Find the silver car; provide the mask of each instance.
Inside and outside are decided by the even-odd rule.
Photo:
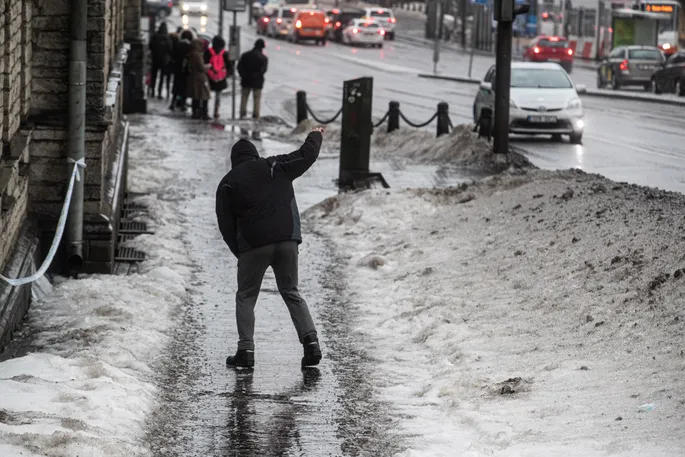
[[[665,61],[665,57],[659,48],[652,46],[631,45],[633,46],[621,46],[613,49],[609,55],[605,57],[597,71],[597,88],[604,88],[608,83],[615,91],[624,86],[642,86],[646,90],[651,90],[651,78],[655,71],[660,68]]]

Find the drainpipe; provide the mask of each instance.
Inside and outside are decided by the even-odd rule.
[[[85,125],[87,57],[86,48],[87,13],[88,7],[87,0],[71,0],[70,23],[69,91],[68,98],[68,156],[69,160],[68,177],[72,172],[75,162],[85,159]],[[66,229],[66,272],[74,277],[83,267],[83,212],[84,190],[84,168],[80,168],[81,179],[74,183],[73,193],[68,215]]]

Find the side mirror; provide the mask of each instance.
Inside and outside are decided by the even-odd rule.
[[[492,84],[489,82],[481,81],[480,84],[480,89],[485,91],[487,92],[492,91]]]
[[[578,94],[582,94],[587,93],[587,86],[583,84],[580,84],[576,85],[576,91]]]

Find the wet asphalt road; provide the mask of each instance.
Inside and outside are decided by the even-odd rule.
[[[389,101],[398,100],[406,117],[415,122],[422,122],[432,116],[439,102],[446,101],[450,104],[450,114],[454,123],[472,122],[473,101],[478,87],[469,84],[421,79],[416,76],[418,72],[432,72],[432,50],[422,46],[398,41],[386,43],[384,50],[353,48],[331,43],[324,47],[307,44],[292,44],[281,40],[267,39],[267,52],[271,61],[262,103],[271,112],[294,122],[295,91],[306,90],[311,108],[322,118],[329,117],[337,111],[341,103],[342,85],[343,80],[364,76],[374,76],[374,117],[379,118],[386,113]],[[512,138],[512,142],[525,150],[533,163],[543,168],[556,169],[579,167],[589,172],[600,173],[612,179],[685,193],[685,118],[682,107],[635,101],[588,97],[582,97],[586,113],[586,127],[583,145],[571,145],[565,140],[560,143],[552,142],[548,136]],[[467,75],[468,57],[455,52],[442,52],[440,70],[444,73]],[[578,68],[571,74],[574,81],[594,87],[595,71]],[[494,61],[490,57],[475,56],[473,75],[480,78]],[[243,51],[257,38],[253,26],[249,26],[241,15]],[[209,16],[207,31],[216,30],[216,19]],[[179,17],[172,17],[171,21],[179,21]],[[198,18],[191,18],[191,24]]]

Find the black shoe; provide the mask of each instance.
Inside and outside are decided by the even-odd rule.
[[[226,360],[226,365],[232,367],[241,367],[243,368],[254,367],[254,350],[238,350],[234,356],[228,356]]]
[[[303,346],[304,350],[304,355],[301,363],[303,367],[309,366],[318,365],[322,357],[322,353],[319,344],[317,336],[315,335],[309,335],[304,338]]]

